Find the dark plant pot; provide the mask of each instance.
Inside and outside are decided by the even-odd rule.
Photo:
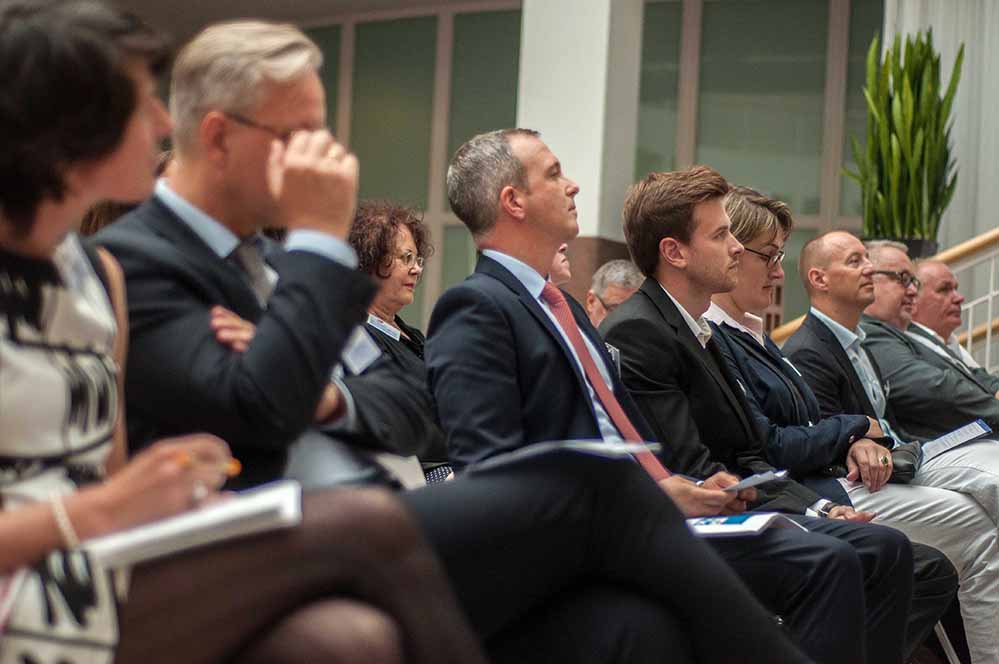
[[[890,240],[903,243],[907,248],[909,257],[914,260],[928,258],[937,254],[939,250],[938,240],[921,238],[866,238],[865,236],[864,241],[875,240]]]

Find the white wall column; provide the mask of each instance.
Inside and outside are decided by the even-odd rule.
[[[938,238],[943,249],[996,227],[999,204],[999,159],[999,117],[995,112],[999,99],[999,82],[995,75],[995,67],[999,60],[999,2],[987,0],[885,0],[885,41],[889,43],[897,32],[904,36],[932,27],[934,46],[941,54],[941,77],[946,85],[961,42],[965,47],[965,57],[959,86],[952,113],[953,120],[952,139],[959,174],[956,193],[942,221]]]
[[[626,191],[632,180],[636,152],[643,0],[523,0],[517,126],[537,129],[562,163],[565,173],[581,185],[577,201],[580,236],[570,253],[575,275],[569,290],[578,296],[582,282],[607,258],[622,254],[623,235],[619,216]]]

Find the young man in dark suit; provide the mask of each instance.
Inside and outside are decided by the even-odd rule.
[[[578,234],[574,199],[579,187],[565,176],[557,158],[533,130],[506,130],[474,137],[457,151],[447,173],[451,207],[468,227],[481,253],[474,275],[441,296],[430,322],[427,349],[429,377],[455,466],[474,476],[477,463],[537,442],[576,438],[612,440],[650,438],[651,431],[616,373],[615,366],[583,308],[545,279],[557,247]],[[866,651],[872,660],[901,662],[902,640],[912,581],[911,546],[900,533],[871,526],[864,531],[872,543],[861,560],[851,546],[834,537],[792,529],[772,529],[755,538],[716,540],[711,542],[769,609],[783,615],[795,639],[816,659],[823,662],[864,661]],[[703,484],[673,473],[659,459],[638,459],[682,512],[688,516],[741,512],[754,493],[731,496],[720,490],[737,480],[720,468],[705,468]],[[879,636],[868,640],[863,637],[865,617]],[[666,461],[674,458],[671,450],[664,453]],[[843,522],[843,529],[860,528]]]
[[[713,294],[731,290],[736,283],[742,246],[732,235],[722,200],[731,188],[718,173],[702,165],[686,171],[650,174],[630,189],[623,211],[625,236],[634,261],[647,277],[637,293],[608,316],[600,327],[607,342],[620,350],[623,381],[658,436],[670,452],[665,461],[676,471],[695,475],[721,471],[748,474],[774,469],[766,460],[762,433],[756,429],[740,383],[732,376],[703,316]],[[790,479],[764,487],[754,507],[811,516],[799,517],[814,536],[847,543],[868,577],[866,634],[869,657],[898,659],[918,643],[908,643],[904,649],[907,613],[883,610],[894,602],[890,588],[869,582],[879,574],[869,563],[883,554],[879,538],[905,537],[891,529],[865,524],[875,516],[820,498],[814,491]],[[936,550],[920,548],[920,555],[931,557],[933,565],[921,568],[933,579],[919,578],[915,592],[921,598],[927,581],[937,588],[941,579],[953,589],[953,570]],[[911,634],[924,634],[946,608],[946,601],[936,609],[915,614]],[[795,549],[801,542],[789,542],[788,547],[806,558],[810,554]]]

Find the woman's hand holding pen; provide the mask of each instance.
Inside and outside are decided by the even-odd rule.
[[[91,515],[104,521],[95,525],[99,533],[109,532],[147,523],[184,512],[216,498],[226,479],[239,473],[239,462],[231,456],[228,446],[220,439],[209,434],[194,434],[162,440],[138,454],[125,466],[102,485],[87,492],[99,508]]]

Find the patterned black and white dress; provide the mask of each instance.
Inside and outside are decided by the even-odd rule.
[[[77,236],[69,235],[57,249],[52,260],[31,259],[0,250],[0,496],[4,510],[72,491],[77,486],[101,478],[111,446],[118,405],[116,368],[111,355],[116,333],[115,317],[105,288],[95,269],[93,255],[86,252]],[[56,551],[34,566],[0,578],[0,664],[94,664],[112,661],[118,638],[116,599],[112,575],[91,565],[84,553]]]

